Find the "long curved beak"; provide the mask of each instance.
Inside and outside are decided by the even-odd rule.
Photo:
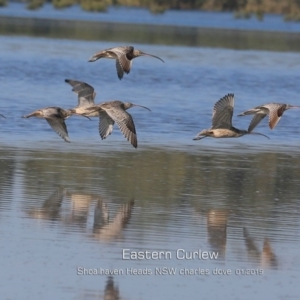
[[[133,104],[131,105],[134,106],[135,106],[144,108],[150,111],[150,112],[152,111],[148,108],[144,106]]]
[[[146,56],[150,56],[156,58],[160,60],[164,63],[164,59],[163,61],[160,57],[154,55],[145,53],[143,53],[145,52],[141,53],[141,55]]]
[[[87,116],[82,114],[74,113],[74,115],[82,116],[83,117],[88,118],[91,122],[91,120],[92,119]]]
[[[0,116],[3,116],[1,117],[6,118],[4,115],[0,114]]]
[[[269,137],[263,134],[255,132],[249,132],[249,134],[254,134],[263,136],[267,138],[267,139],[271,139]]]
[[[70,109],[70,111],[72,114],[73,115],[81,116],[87,118],[91,121],[91,119],[87,116],[86,116],[83,114],[76,113],[75,109]]]

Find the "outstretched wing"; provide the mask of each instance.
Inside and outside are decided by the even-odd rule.
[[[125,111],[121,108],[117,107],[111,107],[113,108],[105,109],[105,110],[110,117],[116,122],[120,129],[120,130],[125,137],[133,146],[133,147],[137,148],[137,139],[135,126],[131,115]]]
[[[95,105],[94,100],[96,93],[94,92],[94,88],[88,84],[84,82],[74,80],[66,79],[65,78],[65,82],[69,83],[73,88],[72,91],[76,93],[78,96],[78,107],[88,107],[94,105]]]
[[[68,133],[66,125],[63,119],[52,117],[54,118],[46,118],[46,120],[55,132],[60,136],[67,142],[70,142],[68,135]]]
[[[116,62],[116,66],[119,79],[123,78],[124,72],[128,74],[130,72],[132,61],[127,58],[127,55],[128,51],[133,51],[133,47],[117,47],[110,50],[110,51],[114,53],[117,57]]]
[[[212,129],[222,128],[225,129],[230,129],[232,126],[232,120],[234,105],[234,94],[228,94],[215,103],[213,110],[212,123]]]
[[[251,132],[259,123],[267,114],[263,113],[256,113],[253,117],[248,128],[248,132]]]
[[[101,139],[105,139],[106,137],[112,133],[114,124],[115,123],[113,119],[104,111],[100,111],[99,114],[99,132]]]
[[[273,103],[272,104],[268,104],[263,107],[266,107],[269,111],[269,126],[271,129],[275,128],[275,127],[280,120],[283,114],[286,109],[286,105],[285,104]]]

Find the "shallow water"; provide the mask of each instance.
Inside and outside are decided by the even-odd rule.
[[[0,283],[1,295],[4,299],[108,299],[162,299],[193,299],[201,294],[211,298],[240,299],[287,299],[298,299],[300,295],[298,284],[300,276],[299,251],[299,191],[300,187],[298,110],[287,110],[274,131],[269,129],[265,119],[257,126],[256,131],[268,135],[270,140],[256,135],[234,139],[192,141],[193,137],[202,129],[210,127],[212,107],[217,100],[228,93],[235,93],[235,109],[233,123],[237,128],[246,129],[251,118],[235,116],[239,113],[256,105],[273,101],[299,105],[299,53],[289,52],[220,49],[139,44],[134,44],[136,48],[161,57],[166,63],[147,57],[134,59],[132,71],[119,82],[113,60],[103,60],[88,64],[87,59],[98,50],[119,45],[118,43],[24,37],[0,36],[0,80],[1,84],[0,111],[7,119],[0,119],[0,237],[2,246]],[[132,148],[117,129],[104,142],[98,137],[98,120],[75,117],[66,120],[71,143],[66,143],[55,134],[44,120],[20,118],[33,110],[49,106],[74,107],[78,101],[64,78],[83,80],[94,86],[97,93],[96,102],[118,99],[150,107],[152,112],[138,108],[130,109],[137,129],[139,146],[137,150]],[[171,253],[169,259],[123,259],[122,250]],[[134,275],[133,268],[149,273],[147,275]],[[217,254],[217,259],[206,259],[206,252]],[[99,274],[117,269],[118,275]],[[189,259],[193,252],[203,255]],[[182,259],[185,251],[189,257]]]
[[[3,272],[1,273],[2,295],[7,298],[34,298],[41,294],[43,299],[59,298],[80,299],[102,299],[111,286],[105,288],[109,276],[104,273],[110,270],[121,274],[112,276],[121,296],[126,299],[152,299],[164,293],[164,299],[194,298],[200,291],[214,298],[222,296],[229,298],[234,294],[236,299],[253,299],[253,293],[260,299],[282,299],[299,297],[298,281],[300,272],[299,255],[299,153],[293,155],[275,152],[240,153],[234,152],[200,151],[194,154],[184,151],[152,149],[135,152],[120,151],[79,153],[55,151],[2,148],[0,155],[1,230],[2,248],[1,263]],[[128,250],[141,251],[171,253],[166,259],[126,259]],[[217,259],[195,258],[190,259],[191,252],[199,251],[217,254]],[[149,275],[134,275],[132,269],[141,270]],[[176,274],[159,275],[162,270]],[[250,272],[250,276],[241,273]]]

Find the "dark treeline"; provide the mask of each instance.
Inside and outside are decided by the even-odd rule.
[[[129,6],[146,8],[155,13],[162,13],[168,9],[187,9],[211,11],[230,11],[234,12],[236,17],[249,17],[253,14],[262,19],[265,13],[282,14],[286,20],[295,20],[300,21],[300,0],[290,0],[286,1],[276,0],[52,0],[53,7],[62,8],[78,4],[85,10],[90,11],[105,11],[110,6]],[[42,6],[48,0],[27,0],[27,7],[30,9],[36,9]],[[0,0],[0,6],[6,5],[10,0]]]

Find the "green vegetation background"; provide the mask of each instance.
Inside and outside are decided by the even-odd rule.
[[[143,7],[148,9],[154,13],[162,13],[168,9],[187,9],[213,11],[230,11],[234,12],[236,17],[249,17],[254,13],[258,18],[262,18],[265,13],[282,14],[286,20],[295,20],[300,21],[300,0],[52,0],[53,7],[62,8],[78,4],[86,11],[105,11],[110,6],[126,6]],[[27,0],[27,7],[30,9],[39,9],[47,0]],[[8,4],[9,0],[0,0],[0,7]]]

